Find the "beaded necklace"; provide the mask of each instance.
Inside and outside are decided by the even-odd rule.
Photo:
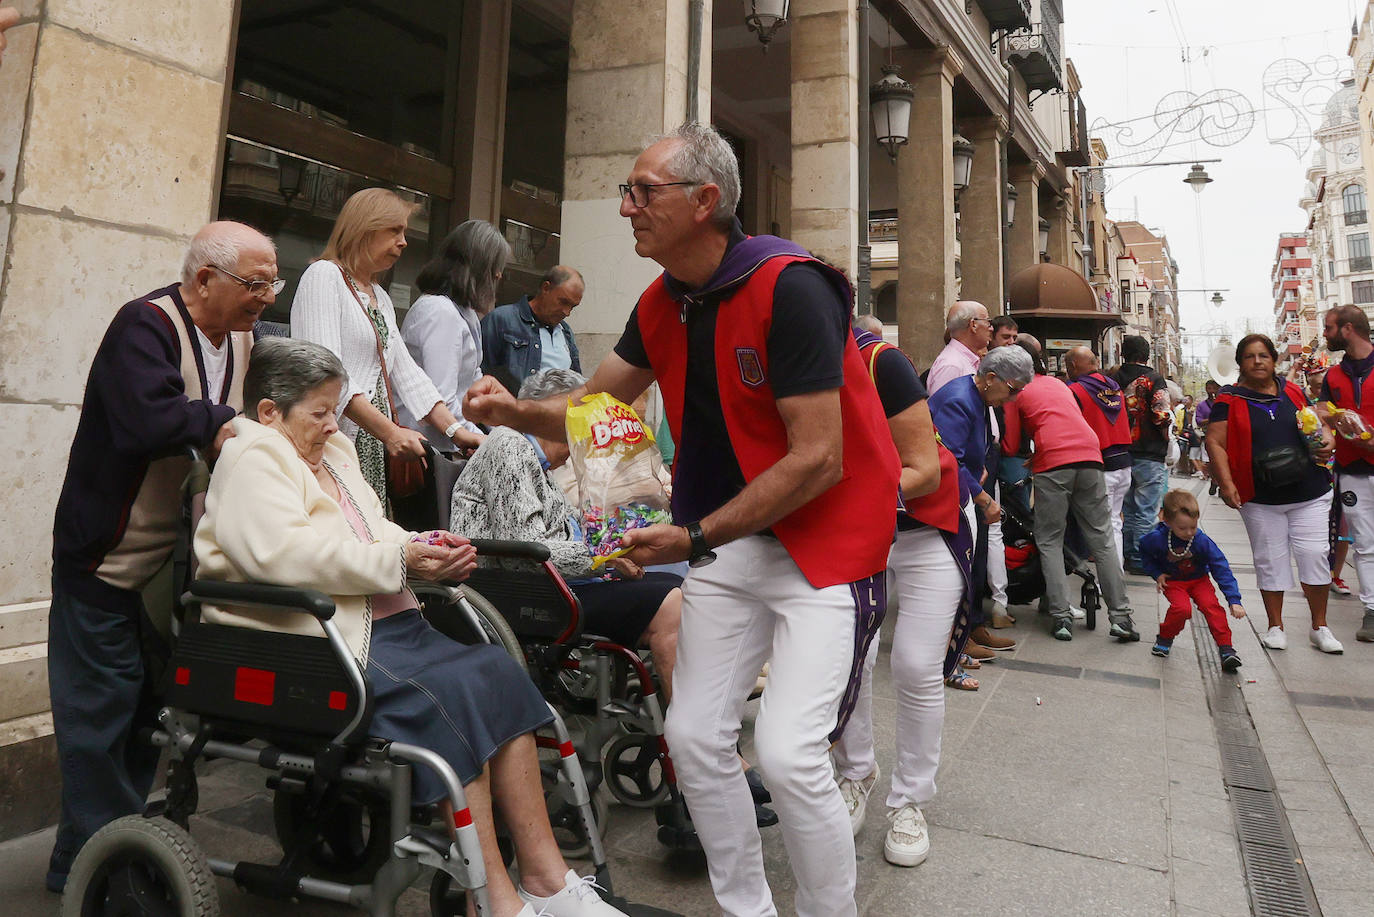
[[[1166,544],[1169,557],[1174,560],[1181,560],[1189,556],[1191,552],[1191,547],[1196,537],[1196,533],[1184,543],[1182,550],[1176,552],[1174,546],[1174,537],[1171,530],[1166,529]]]

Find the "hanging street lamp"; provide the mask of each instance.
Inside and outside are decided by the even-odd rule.
[[[1042,217],[1038,222],[1038,244],[1040,253],[1043,254],[1048,251],[1049,239],[1051,224],[1047,219]]]
[[[787,22],[789,7],[789,0],[744,0],[746,24],[750,30],[756,32],[765,52],[776,31]]]
[[[977,146],[956,132],[953,139],[953,187],[956,195],[968,187],[970,179],[972,160]]]
[[[1194,163],[1191,168],[1188,174],[1183,180],[1186,183],[1190,184],[1195,192],[1200,194],[1204,189],[1207,184],[1212,182],[1213,180],[1200,163]]]
[[[1008,182],[1006,185],[1006,223],[1007,227],[1011,227],[1014,223],[1015,217],[1016,202],[1019,194],[1014,184]]]
[[[1210,300],[1211,304],[1215,306],[1222,306],[1224,299],[1220,292],[1214,292]]]
[[[883,78],[870,87],[870,107],[873,121],[875,141],[885,146],[891,159],[896,162],[898,147],[908,143],[912,102],[914,95],[914,88],[899,76],[900,67],[890,63],[882,66]]]

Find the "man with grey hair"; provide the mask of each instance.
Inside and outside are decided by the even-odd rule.
[[[497,307],[481,319],[483,372],[497,376],[508,388],[517,389],[528,376],[542,369],[569,369],[581,373],[580,357],[573,332],[566,320],[583,299],[585,285],[581,274],[572,267],[557,264],[542,277],[538,292],[532,297],[523,295],[519,301]]]
[[[866,313],[857,317],[854,322],[854,327],[862,331],[866,331],[875,335],[881,338],[884,334],[884,325],[876,316],[870,313]]]
[[[152,723],[151,684],[147,683],[141,644],[157,643],[140,594],[171,556],[179,523],[180,488],[189,467],[186,446],[215,455],[232,433],[229,423],[240,410],[254,322],[281,289],[272,241],[238,222],[215,222],[201,229],[189,244],[180,281],[133,300],[118,310],[95,354],[55,518],[51,607],[47,658],[54,727],[63,785],[60,823],[46,881],[48,889],[62,891],[72,861],[85,841],[108,821],[141,811],[155,773],[158,751],[135,739],[136,729]]]
[[[899,461],[879,399],[849,329],[850,293],[845,277],[784,238],[746,235],[733,215],[739,198],[738,166],[728,142],[709,126],[689,123],[649,146],[638,158],[621,190],[621,214],[631,222],[636,252],[666,269],[642,294],[619,342],[586,386],[629,403],[657,380],[677,450],[672,503],[676,525],[657,525],[627,533],[624,542],[639,565],[688,561],[673,702],[668,711],[667,738],[723,914],[739,917],[777,914],[764,872],[761,840],[754,819],[752,794],[734,751],[748,697],[764,660],[771,667],[754,733],[759,768],[766,775],[797,883],[794,912],[802,917],[852,917],[856,914],[854,841],[846,806],[834,781],[828,753],[857,697],[864,658],[885,606],[885,567],[895,528]],[[544,435],[562,435],[566,402],[517,402],[489,377],[470,390],[464,415]]]
[[[956,378],[975,373],[982,355],[988,351],[992,336],[992,325],[988,310],[983,304],[973,301],[958,301],[949,308],[946,318],[946,330],[949,335],[949,341],[932,363],[926,383],[928,392],[933,395],[944,385]]]

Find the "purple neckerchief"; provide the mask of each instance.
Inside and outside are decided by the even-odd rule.
[[[1095,403],[1101,410],[1109,424],[1114,424],[1124,407],[1123,393],[1118,383],[1098,372],[1081,375],[1074,380],[1089,392]]]
[[[761,266],[773,257],[786,256],[813,257],[804,248],[789,240],[769,235],[748,237],[728,249],[721,263],[708,281],[698,289],[690,290],[665,271],[663,275],[666,290],[673,299],[679,302],[700,302],[709,297],[730,292],[748,278]]]

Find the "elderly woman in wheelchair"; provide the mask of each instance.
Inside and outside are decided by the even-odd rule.
[[[234,421],[235,434],[219,458],[194,542],[202,579],[262,583],[321,590],[333,597],[337,630],[366,672],[374,706],[370,735],[436,752],[458,774],[479,839],[493,915],[607,916],[621,914],[565,865],[548,823],[533,731],[551,721],[551,712],[526,674],[501,648],[487,645],[463,646],[431,629],[406,583],[407,575],[435,581],[463,579],[475,564],[475,551],[465,538],[446,532],[414,535],[388,521],[378,498],[362,477],[352,444],[338,432],[334,410],[346,374],[336,355],[313,343],[283,339],[259,342],[245,384],[246,417]],[[205,605],[204,621],[262,630],[319,634],[319,624],[304,615],[286,615],[277,610]],[[446,804],[450,795],[442,778],[429,767],[418,767],[412,780],[415,805]],[[518,890],[505,873],[492,817],[494,804],[513,840],[521,878]]]

